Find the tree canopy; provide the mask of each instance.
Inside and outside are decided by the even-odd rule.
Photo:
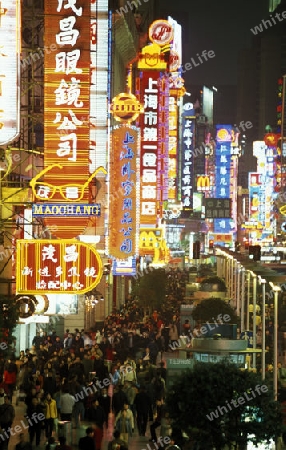
[[[19,311],[17,306],[13,299],[8,297],[4,295],[0,295],[0,342],[4,342],[9,345],[12,341],[12,334],[15,327],[19,318]]]
[[[172,427],[179,428],[188,435],[189,439],[197,444],[197,448],[205,450],[214,449],[219,450],[226,449],[245,449],[248,441],[252,441],[255,445],[264,441],[269,442],[273,438],[274,440],[281,435],[283,426],[280,404],[273,400],[273,394],[269,386],[262,382],[260,375],[247,371],[243,371],[233,364],[225,361],[217,363],[196,363],[193,369],[184,370],[182,374],[176,381],[167,393],[166,405],[172,421]]]
[[[229,315],[231,319],[227,322],[235,324],[238,323],[238,317],[234,309],[223,299],[211,297],[213,298],[203,299],[194,309],[192,313],[192,316],[195,321],[202,322],[213,322],[216,318],[220,316]]]
[[[224,279],[221,278],[217,276],[210,276],[201,281],[200,286],[203,291],[204,289],[204,285],[209,285],[207,284],[214,285],[218,285],[218,291],[222,292],[226,292],[227,291],[227,287]]]
[[[139,305],[144,308],[160,309],[165,299],[165,295],[167,282],[167,278],[165,270],[160,268],[161,269],[154,269],[147,271],[141,276],[137,279],[133,285],[132,294],[137,297],[139,301]]]

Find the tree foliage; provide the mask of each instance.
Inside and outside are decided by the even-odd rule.
[[[255,445],[264,441],[269,442],[273,437],[274,441],[282,432],[282,417],[279,403],[273,401],[273,394],[269,386],[265,385],[258,374],[247,371],[243,371],[233,364],[224,361],[215,364],[209,363],[196,363],[193,369],[185,370],[168,392],[166,400],[167,409],[173,422],[174,428],[181,428],[188,436],[191,441],[196,442],[198,448],[205,450],[212,449],[221,450],[226,448],[231,449],[245,449],[248,441],[252,441]]]
[[[218,285],[219,289],[217,290],[221,292],[225,292],[227,291],[227,287],[225,281],[221,278],[217,276],[210,276],[206,278],[200,283],[200,284],[202,291],[204,286],[204,285],[209,284],[214,285]]]
[[[16,326],[17,322],[19,318],[19,311],[15,301],[13,301],[13,298],[4,295],[0,295],[0,342],[5,342],[9,345],[12,341],[12,334]]]
[[[132,295],[137,297],[139,301],[139,305],[144,308],[159,309],[164,302],[167,282],[167,277],[166,273],[164,269],[158,268],[160,269],[154,269],[147,272],[142,276],[137,278],[133,286],[132,291]]]
[[[220,316],[229,315],[231,319],[227,322],[233,324],[238,323],[238,317],[235,311],[225,300],[218,298],[214,298],[205,299],[200,302],[194,309],[192,313],[192,316],[195,321],[206,323],[204,322],[213,322],[216,318]]]

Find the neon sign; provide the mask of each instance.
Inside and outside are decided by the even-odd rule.
[[[47,294],[62,292],[67,292],[71,294],[82,294],[94,288],[100,281],[103,271],[103,265],[99,254],[91,245],[75,240],[61,240],[17,240],[17,252],[18,262],[17,266],[16,289],[18,293],[25,294],[38,294],[41,290]]]
[[[0,3],[0,145],[6,144],[16,138],[19,132],[19,122],[20,100],[19,84],[20,64],[20,47],[21,37],[20,22],[21,18],[20,9],[20,0],[1,0]]]

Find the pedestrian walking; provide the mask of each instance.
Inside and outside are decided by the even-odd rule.
[[[45,411],[44,409],[45,419],[45,428],[46,438],[49,439],[52,435],[54,428],[54,424],[55,420],[57,417],[57,408],[56,401],[52,398],[50,393],[47,393],[46,398],[44,401],[44,405]]]
[[[75,404],[75,399],[69,392],[67,388],[64,388],[63,393],[61,396],[60,401],[61,420],[64,421],[70,421],[72,420],[72,416],[73,408]]]
[[[120,438],[126,442],[128,443],[129,439],[129,437],[132,437],[132,433],[134,432],[134,417],[132,412],[129,408],[129,404],[125,403],[122,410],[120,411],[115,420],[115,427],[120,433]]]
[[[136,411],[137,429],[138,427],[139,436],[145,436],[146,431],[147,427],[148,417],[152,417],[152,406],[150,398],[146,391],[146,390],[145,386],[141,386],[143,387],[140,387],[140,391],[136,394],[134,401],[134,406]]]
[[[163,407],[162,400],[157,400],[156,403],[156,409],[153,422],[150,426],[150,431],[151,437],[150,441],[157,443],[156,429],[161,426],[162,412]]]

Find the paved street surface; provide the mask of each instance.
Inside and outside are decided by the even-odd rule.
[[[149,427],[151,423],[150,421],[147,426],[147,432],[145,437],[139,436],[136,427],[135,430],[134,435],[130,440],[128,446],[129,450],[157,450],[152,442],[149,442],[150,436],[150,431]],[[27,425],[27,422],[24,417],[26,410],[26,406],[23,401],[19,401],[17,406],[16,403],[16,395],[14,394],[12,402],[16,412],[16,416],[12,426],[13,431],[18,424],[24,432],[27,442],[29,439],[28,428],[24,429],[23,422]],[[77,449],[79,438],[85,436],[85,429],[92,423],[88,422],[82,422],[80,428],[71,430],[68,434],[67,439],[67,443],[72,446],[73,449]],[[113,428],[112,423],[110,423],[108,429],[105,430],[101,450],[107,450],[108,443],[112,438]],[[45,432],[43,428],[41,437],[40,446],[36,447],[35,444],[35,439],[33,445],[33,450],[45,450],[47,440],[45,437]],[[16,445],[19,441],[19,432],[10,438],[8,450],[14,450]],[[178,351],[170,352],[162,354],[164,361],[167,358],[178,358]],[[157,430],[157,436],[160,437],[160,427]],[[158,356],[158,363],[161,359],[161,353]],[[158,445],[159,450],[162,448]],[[54,438],[58,438],[56,434]]]

